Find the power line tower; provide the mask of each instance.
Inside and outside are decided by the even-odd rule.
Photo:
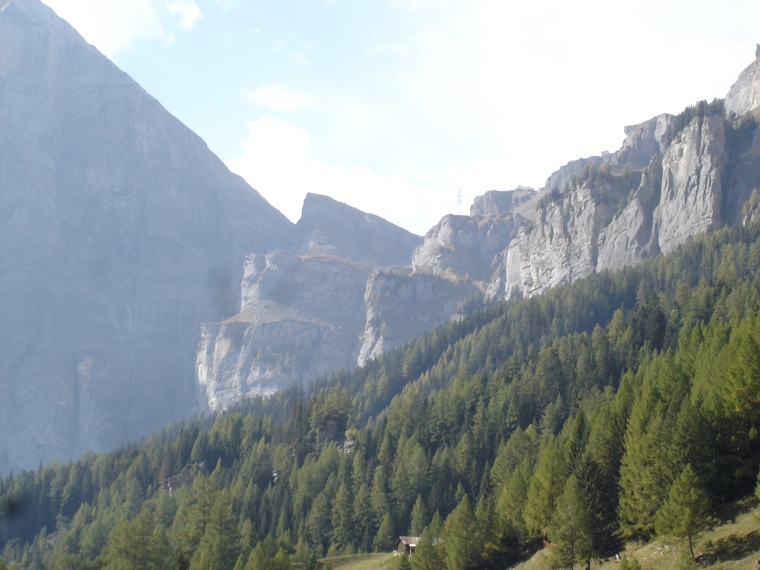
[[[459,186],[457,192],[457,214],[461,216],[462,210],[462,195],[461,186]]]

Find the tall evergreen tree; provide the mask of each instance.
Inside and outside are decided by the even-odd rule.
[[[427,510],[421,496],[419,494],[412,510],[409,532],[410,536],[420,536],[422,531],[427,525],[429,521],[428,520]]]
[[[527,499],[524,511],[524,517],[528,530],[537,534],[547,534],[557,499],[562,492],[565,479],[565,466],[560,445],[555,437],[550,434],[544,437],[533,474],[530,482]]]
[[[549,529],[549,536],[554,545],[552,552],[552,557],[555,567],[572,569],[576,562],[586,562],[589,568],[592,555],[592,541],[591,516],[583,492],[574,475],[571,475],[567,480],[563,492],[558,501]]]
[[[446,520],[444,527],[444,541],[446,553],[446,564],[448,569],[466,570],[478,567],[480,563],[482,543],[476,518],[469,499],[466,494],[461,502]]]
[[[669,534],[687,540],[692,559],[694,559],[694,542],[699,535],[708,525],[710,520],[709,511],[709,499],[697,475],[689,463],[680,476],[673,484],[667,501],[658,513],[656,525],[657,532],[661,534]]]
[[[383,517],[376,535],[373,542],[373,545],[376,552],[387,552],[392,548],[397,538],[393,521],[390,512],[387,512]]]
[[[237,521],[233,513],[231,501],[228,492],[225,490],[218,493],[202,538],[197,551],[192,561],[191,570],[226,570],[234,566],[240,552],[240,535],[238,531]]]

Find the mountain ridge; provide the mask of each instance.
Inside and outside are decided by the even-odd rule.
[[[0,235],[7,248],[0,261],[0,313],[5,324],[0,341],[0,472],[80,456],[85,450],[107,450],[197,411],[194,358],[200,321],[225,318],[235,307],[244,256],[254,251],[269,251],[293,225],[210,152],[206,144],[38,0],[11,0],[0,14]]]

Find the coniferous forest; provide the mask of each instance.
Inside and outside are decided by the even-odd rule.
[[[563,569],[616,555],[626,541],[673,535],[691,547],[718,506],[756,491],[760,455],[760,223],[695,238],[674,252],[619,272],[598,274],[531,299],[519,299],[481,308],[355,370],[327,378],[310,387],[284,390],[269,398],[244,400],[226,412],[184,422],[118,451],[10,475],[0,480],[0,542],[4,564],[26,569],[151,568],[256,570],[316,567],[324,555],[392,550],[398,535],[422,536],[415,555],[398,563],[417,569],[506,568],[551,542],[552,566]]]

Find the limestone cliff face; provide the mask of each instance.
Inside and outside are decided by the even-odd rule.
[[[246,261],[242,283],[242,307],[238,314],[223,323],[204,323],[201,332],[201,342],[197,357],[198,378],[201,391],[201,405],[214,409],[222,409],[246,395],[270,393],[280,388],[308,382],[335,370],[354,368],[360,348],[360,336],[364,327],[364,291],[369,272],[363,265],[333,256],[299,256],[284,252],[274,252],[266,255],[252,255]]]
[[[414,252],[412,259],[412,267],[415,272],[454,278],[467,277],[479,282],[488,282],[492,278],[494,257],[508,245],[514,230],[522,221],[522,217],[502,216],[479,217],[447,215],[425,235],[423,242]]]
[[[691,236],[722,226],[721,205],[723,197],[722,180],[727,162],[726,133],[725,119],[719,115],[702,118],[697,117],[680,133],[667,150],[662,161],[663,173],[659,204],[654,213],[656,237],[660,252],[669,253]]]
[[[394,266],[408,264],[411,253],[420,244],[421,238],[377,216],[366,213],[328,197],[310,193],[305,198],[301,217],[286,248],[296,254],[316,254],[320,253],[365,262],[373,266]]]
[[[565,194],[560,200],[546,202],[539,207],[534,223],[526,226],[510,244],[506,255],[506,291],[511,293],[518,291],[527,296],[533,295],[562,283],[568,282],[591,272],[595,266],[597,254],[595,239],[598,229],[594,221],[597,209],[588,186],[584,186]]]
[[[372,272],[381,267],[409,264],[413,249],[421,242],[420,238],[376,216],[367,214],[325,196],[310,194],[305,199],[302,216],[285,242],[287,251],[278,250],[265,255],[254,254],[247,258],[242,276],[239,312],[224,322],[203,324],[201,344],[196,357],[201,406],[222,410],[245,395],[265,394],[284,387],[307,383],[331,372],[355,367],[360,354],[366,319],[365,289]],[[407,320],[414,321],[418,314],[411,310]]]
[[[523,204],[535,197],[536,191],[532,188],[521,186],[514,190],[510,191],[502,191],[492,190],[487,192],[483,195],[475,198],[470,210],[470,217],[491,217],[509,215],[516,211]]]
[[[470,280],[454,281],[434,275],[397,271],[375,271],[368,281],[364,298],[367,306],[365,327],[358,362],[361,365],[387,351],[400,345],[404,342],[420,335],[454,316],[460,303],[470,295],[478,294],[478,290]]]
[[[0,272],[0,470],[36,468],[40,462],[72,459],[87,449],[107,450],[197,411],[194,359],[201,321],[219,321],[235,311],[245,254],[272,250],[293,225],[211,153],[203,142],[38,0],[4,0],[0,13],[0,240],[3,244]]]
[[[602,163],[608,166],[606,180],[597,175],[568,187],[566,191],[543,195],[544,206],[531,224],[524,226],[507,250],[503,293],[508,297],[517,291],[525,296],[539,293],[557,284],[567,282],[603,269],[619,269],[655,254],[669,252],[691,237],[736,221],[735,205],[730,206],[731,215],[724,215],[726,200],[723,179],[732,178],[732,201],[747,199],[752,173],[759,173],[757,156],[753,150],[757,138],[756,127],[736,126],[720,115],[695,116],[679,133],[672,133],[667,144],[663,125],[673,125],[672,118],[661,116],[628,131],[628,136],[621,150]],[[648,157],[648,165],[642,170],[631,169]],[[586,173],[602,172],[587,168]]]
[[[756,60],[744,70],[743,70],[736,82],[731,88],[725,99],[725,105],[727,113],[733,113],[740,116],[755,109],[760,106],[760,45],[756,53]]]
[[[654,210],[659,200],[662,177],[662,169],[661,158],[656,154],[642,174],[640,183],[632,198],[605,228],[600,230],[599,239],[597,270],[609,269],[615,270],[635,264],[641,260],[659,252],[658,244],[652,240]]]

